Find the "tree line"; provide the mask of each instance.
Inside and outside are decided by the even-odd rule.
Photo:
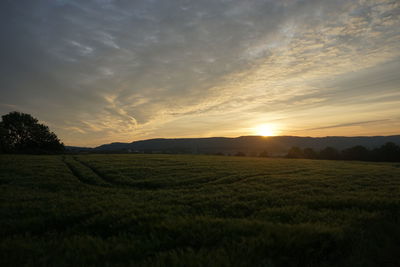
[[[353,160],[364,161],[387,162],[400,162],[400,146],[399,146],[392,142],[388,142],[380,147],[373,149],[369,149],[363,146],[359,145],[349,148],[342,150],[341,151],[332,147],[327,147],[319,151],[315,151],[314,149],[310,148],[306,148],[302,149],[298,147],[293,147],[287,152],[286,158],[296,158],[315,159],[338,160]]]

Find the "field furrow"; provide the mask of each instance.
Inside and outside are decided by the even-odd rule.
[[[82,164],[74,158],[70,156],[63,156],[62,160],[66,165],[73,175],[80,181],[85,184],[99,186],[109,186],[111,185],[107,182],[100,176],[91,169],[86,166]]]

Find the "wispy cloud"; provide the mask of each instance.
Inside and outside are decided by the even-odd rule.
[[[262,0],[238,1],[192,1],[186,2],[144,1],[78,0],[58,1],[45,0],[20,3],[12,1],[6,3],[0,28],[2,36],[9,36],[0,46],[2,78],[0,82],[2,103],[18,106],[52,123],[61,137],[69,144],[98,144],[102,142],[162,136],[241,135],[253,124],[267,122],[281,123],[288,133],[302,129],[325,130],[317,125],[342,125],[350,121],[380,121],[393,118],[400,110],[393,102],[399,101],[398,90],[400,83],[400,2],[390,0],[368,1],[266,1]],[[1,105],[0,111],[7,112],[11,108]],[[389,127],[387,133],[394,131]]]
[[[363,121],[346,123],[334,125],[325,126],[321,127],[306,129],[304,130],[309,131],[326,129],[339,128],[351,126],[356,126],[360,125],[373,124],[379,123],[386,122],[390,121],[390,119],[382,119],[384,120],[379,120]]]

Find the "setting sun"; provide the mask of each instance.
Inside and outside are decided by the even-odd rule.
[[[255,131],[257,135],[266,136],[274,136],[276,134],[273,126],[269,124],[264,124],[256,127]]]

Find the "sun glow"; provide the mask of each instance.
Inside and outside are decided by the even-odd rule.
[[[272,136],[276,135],[276,132],[275,127],[269,124],[262,124],[264,125],[260,125],[255,128],[255,131],[257,135],[266,136]]]

